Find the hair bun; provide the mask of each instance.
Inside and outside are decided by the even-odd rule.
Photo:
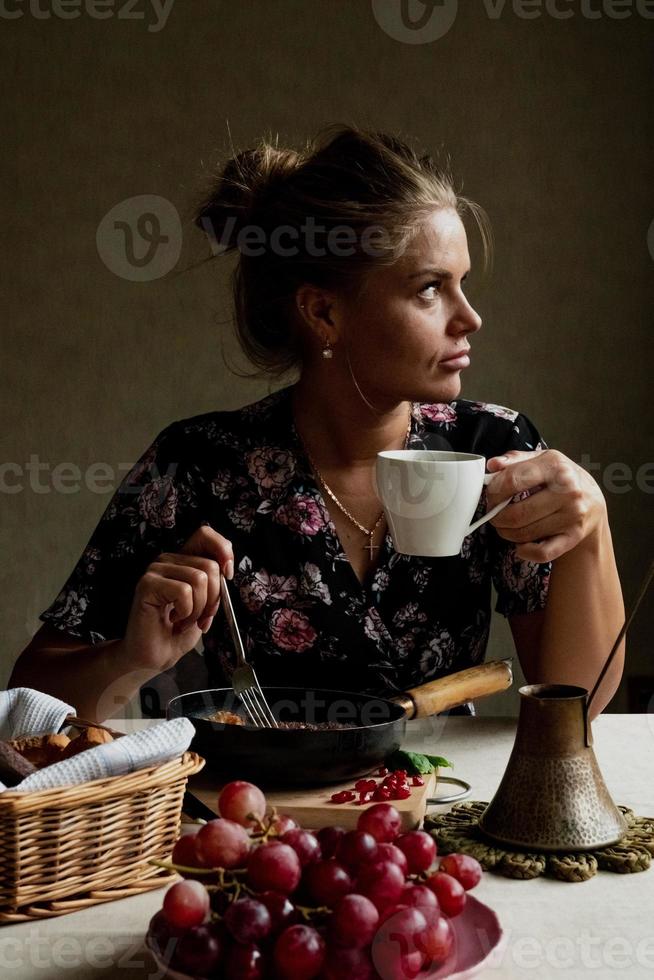
[[[253,221],[253,217],[270,191],[294,172],[301,162],[300,154],[293,150],[281,149],[266,143],[258,147],[242,151],[228,161],[219,176],[214,182],[207,197],[196,213],[195,224],[211,237],[220,240],[225,250],[235,247],[238,233],[242,227]]]

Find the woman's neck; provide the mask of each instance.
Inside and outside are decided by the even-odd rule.
[[[292,395],[292,405],[296,429],[302,440],[314,456],[319,456],[323,465],[329,467],[355,467],[362,464],[369,465],[374,461],[378,452],[404,446],[410,418],[411,402],[403,401],[388,405],[378,413],[369,407],[356,389],[343,391],[344,386],[330,384],[327,378],[319,380],[303,375],[294,387]]]

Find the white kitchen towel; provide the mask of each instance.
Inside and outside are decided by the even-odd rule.
[[[195,733],[193,723],[188,718],[176,718],[116,739],[112,742],[106,743],[81,752],[71,758],[48,766],[27,777],[11,790],[15,792],[27,792],[45,790],[50,788],[76,785],[93,780],[126,773],[168,761],[180,755],[187,750]]]
[[[84,751],[68,759],[40,769],[12,788],[12,792],[27,792],[74,785],[101,778],[122,774],[171,760],[187,750],[195,733],[194,725],[187,718],[176,718],[133,733]],[[0,740],[6,740],[55,733],[60,730],[67,717],[77,714],[73,707],[46,694],[27,688],[17,688],[0,692]],[[0,781],[0,793],[7,788]]]
[[[0,740],[14,739],[34,735],[51,734],[59,731],[67,716],[76,714],[75,709],[61,701],[42,692],[27,688],[14,688],[6,691],[0,691]]]

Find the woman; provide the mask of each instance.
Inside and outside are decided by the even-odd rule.
[[[455,193],[448,178],[398,139],[349,127],[330,127],[300,154],[263,143],[228,162],[196,222],[224,250],[239,249],[233,282],[238,331],[250,359],[273,374],[298,366],[299,382],[236,412],[214,412],[173,423],[161,432],[118,489],[62,591],[40,618],[46,621],[16,664],[11,683],[39,687],[67,700],[83,715],[100,719],[119,712],[127,699],[165,670],[164,700],[183,687],[227,684],[232,648],[220,608],[219,566],[229,580],[247,647],[261,681],[336,687],[380,693],[406,688],[483,660],[488,637],[492,580],[528,681],[593,685],[624,611],[603,495],[589,473],[546,445],[527,416],[499,406],[460,399],[461,375],[481,320],[463,293],[470,262],[462,215],[473,214],[488,244],[483,211]],[[495,478],[480,501],[478,514],[509,495],[513,502],[465,541],[460,556],[421,559],[395,554],[372,479],[377,452],[406,446],[483,453]],[[622,676],[622,650],[595,699],[596,713],[610,700]],[[205,677],[184,680],[182,667],[203,662],[193,650],[203,637]]]

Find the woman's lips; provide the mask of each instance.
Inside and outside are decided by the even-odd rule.
[[[467,352],[463,352],[459,354],[439,362],[440,365],[451,370],[459,370],[468,367],[470,364],[470,359]]]

